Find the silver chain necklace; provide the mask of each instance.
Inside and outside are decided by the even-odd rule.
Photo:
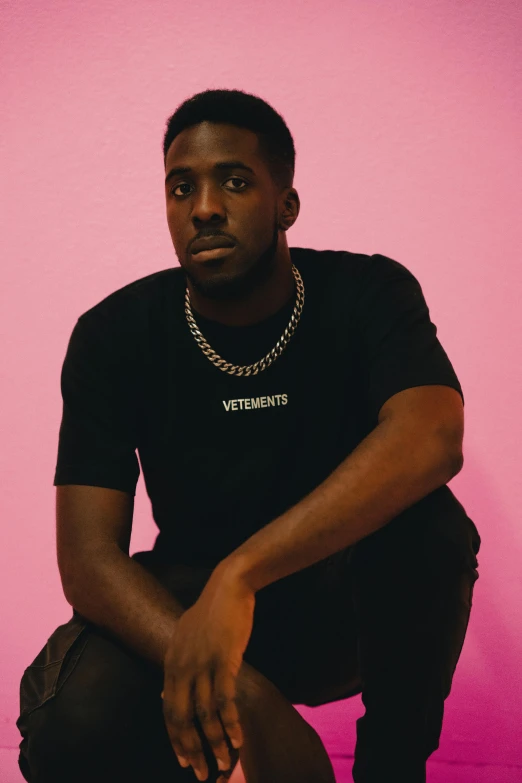
[[[245,376],[254,375],[267,368],[283,353],[298,324],[304,304],[304,285],[300,273],[292,263],[292,270],[296,283],[297,292],[296,303],[289,323],[275,347],[264,357],[253,364],[245,366],[234,365],[227,362],[215,352],[204,338],[195,321],[191,310],[189,290],[187,285],[185,296],[185,312],[191,333],[203,352],[212,363],[221,370],[231,375]]]

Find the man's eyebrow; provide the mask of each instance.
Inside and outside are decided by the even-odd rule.
[[[213,168],[218,170],[223,169],[243,169],[255,175],[255,172],[252,168],[241,161],[237,160],[233,160],[229,161],[222,161],[215,164]],[[174,176],[192,171],[191,167],[173,167],[168,173],[165,179],[165,184]]]

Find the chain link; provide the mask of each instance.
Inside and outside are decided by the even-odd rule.
[[[240,366],[228,363],[213,350],[203,336],[194,319],[191,308],[189,290],[187,285],[185,296],[185,312],[191,333],[205,355],[219,369],[231,375],[244,376],[255,375],[266,369],[283,353],[299,322],[304,303],[304,285],[300,274],[293,263],[292,270],[296,283],[297,294],[295,306],[289,323],[275,347],[262,359],[250,365]]]

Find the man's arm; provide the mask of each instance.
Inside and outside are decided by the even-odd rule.
[[[57,486],[56,507],[58,564],[65,598],[82,616],[104,629],[111,635],[163,669],[165,653],[177,619],[183,614],[183,607],[152,574],[128,555],[133,513],[134,499],[129,493],[100,487],[76,485]]]
[[[219,564],[218,569],[223,576],[242,579],[255,592],[269,584],[315,563],[369,535],[385,525],[401,512],[450,480],[462,468],[463,408],[461,398],[457,391],[448,386],[418,386],[399,392],[383,405],[379,414],[379,424],[337,468],[317,487],[296,505],[253,535]]]

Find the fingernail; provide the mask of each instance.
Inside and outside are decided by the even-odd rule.
[[[222,771],[226,770],[228,767],[228,766],[225,762],[225,761],[220,758],[218,758],[217,761],[218,769]]]
[[[179,762],[182,766],[187,766],[189,765],[189,761],[185,758],[181,756],[177,755],[179,756],[177,757]]]
[[[199,780],[201,781],[205,779],[203,774],[201,771],[197,770],[195,770],[195,773],[198,779]]]
[[[241,743],[238,739],[234,738],[232,738],[231,741],[232,746],[236,749],[240,748],[241,747]]]

